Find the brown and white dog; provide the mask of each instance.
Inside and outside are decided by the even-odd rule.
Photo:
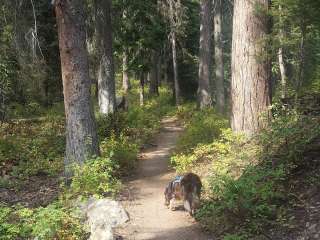
[[[164,193],[165,197],[165,203],[171,210],[175,210],[175,201],[183,201],[184,209],[190,213],[190,215],[193,215],[195,211],[198,207],[200,203],[200,197],[202,185],[200,178],[196,174],[192,173],[187,173],[182,176],[178,176],[172,181],[168,184],[166,188]]]

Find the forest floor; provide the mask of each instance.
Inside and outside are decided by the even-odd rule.
[[[164,190],[168,182],[174,178],[174,171],[170,169],[169,164],[170,154],[174,147],[179,135],[183,130],[176,118],[170,117],[163,119],[160,131],[153,140],[152,144],[141,152],[140,157],[139,165],[135,174],[125,185],[125,189],[121,195],[121,199],[122,203],[129,214],[130,220],[127,224],[116,232],[126,240],[168,240],[172,239],[177,240],[207,240],[212,239],[204,233],[194,219],[190,217],[188,213],[182,210],[170,211],[164,204]]]

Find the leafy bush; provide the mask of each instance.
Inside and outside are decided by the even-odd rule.
[[[40,240],[55,239],[85,239],[86,233],[78,217],[69,209],[64,207],[58,203],[53,203],[46,207],[42,207],[35,209],[31,209],[19,207],[10,207],[2,205],[0,207],[0,239],[4,240],[27,239],[36,238]]]
[[[247,240],[247,236],[245,235],[240,235],[236,234],[238,235],[228,235],[223,238],[223,240]]]
[[[192,105],[185,105],[180,108],[178,113],[180,118],[186,123],[186,129],[178,143],[177,153],[171,158],[171,162],[178,173],[192,171],[204,176],[204,201],[201,208],[197,211],[196,217],[206,227],[224,239],[248,239],[251,233],[259,233],[265,225],[274,223],[280,211],[282,202],[287,199],[286,184],[296,169],[300,169],[307,164],[303,159],[303,154],[306,150],[309,143],[320,134],[320,127],[318,123],[318,118],[300,115],[293,111],[285,110],[281,107],[273,109],[274,117],[269,126],[253,138],[248,139],[241,135],[232,133],[231,129],[225,128],[226,122],[212,111],[197,112]],[[228,233],[238,233],[243,231],[246,235],[228,235]]]
[[[45,121],[35,122],[20,122],[3,124],[0,129],[1,136],[0,139],[0,164],[6,167],[6,173],[17,177],[22,178],[39,174],[45,174],[53,176],[61,172],[63,168],[64,145],[65,141],[63,133],[63,124],[61,119],[45,119]]]
[[[114,194],[119,188],[119,181],[116,179],[115,174],[116,170],[120,167],[116,163],[109,158],[105,157],[99,157],[87,161],[82,165],[75,165],[74,168],[74,176],[73,176],[70,190],[73,195],[79,195],[84,196],[97,195]]]
[[[303,160],[303,153],[310,142],[315,138],[320,135],[320,128],[316,118],[312,118],[287,112],[285,115],[275,115],[269,127],[264,130],[254,139],[248,141],[240,136],[234,136],[223,133],[221,139],[210,145],[210,152],[212,159],[209,181],[209,198],[198,212],[197,217],[202,223],[215,232],[237,232],[242,228],[251,233],[259,233],[266,224],[271,224],[277,219],[278,211],[284,199],[288,198],[289,193],[285,191],[285,187],[292,174],[297,167],[301,167],[307,163]],[[224,143],[223,151],[218,151],[217,145]]]
[[[161,96],[148,99],[142,108],[133,103],[138,99],[134,88],[130,97],[132,102],[127,113],[121,111],[109,116],[98,115],[98,131],[101,142],[101,157],[88,160],[82,165],[74,166],[74,174],[70,187],[63,190],[59,197],[59,202],[53,203],[45,207],[31,209],[15,206],[11,207],[0,205],[0,240],[27,239],[86,239],[87,235],[79,219],[74,213],[70,203],[76,198],[87,197],[91,195],[104,196],[113,196],[120,188],[119,175],[128,174],[135,167],[139,146],[146,141],[160,127],[160,121],[163,116],[174,112],[171,104],[168,89],[160,88]],[[28,111],[34,115],[47,114],[39,119],[18,120],[10,123],[5,123],[0,126],[0,165],[6,174],[14,177],[0,179],[0,184],[8,187],[17,184],[13,182],[35,175],[42,174],[57,176],[63,169],[63,160],[65,145],[63,110],[60,103],[45,111],[38,104],[31,104],[27,112],[20,105],[12,106],[11,117],[29,116]]]
[[[206,144],[211,142],[220,136],[222,128],[226,128],[228,124],[227,120],[215,113],[214,109],[208,109],[200,111],[192,111],[188,113],[193,115],[187,117],[186,124],[186,130],[179,139],[177,145],[177,149],[176,147],[177,152],[191,152],[191,150],[199,144]]]
[[[137,144],[133,143],[131,143],[129,138],[124,136],[125,135],[120,135],[118,139],[113,133],[109,139],[105,139],[100,145],[101,152],[102,156],[106,156],[104,157],[110,156],[113,162],[116,164],[117,168],[116,170],[122,174],[122,175],[126,174],[134,169],[136,165],[136,163],[138,152],[138,148]]]
[[[207,156],[212,159],[212,155],[216,151],[223,151],[223,149],[219,149],[218,142],[211,143],[215,139],[219,139],[222,132],[223,134],[224,129],[227,125],[227,121],[220,116],[215,114],[214,110],[210,109],[199,111],[192,111],[192,105],[185,105],[187,106],[182,106],[179,110],[178,116],[183,119],[186,123],[186,129],[179,138],[177,143],[176,152],[171,158],[171,163],[177,171],[177,172],[181,173],[186,172],[192,169],[197,162],[207,160]]]

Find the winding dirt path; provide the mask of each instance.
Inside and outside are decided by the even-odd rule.
[[[155,137],[153,141],[154,145],[142,151],[138,169],[135,178],[127,183],[124,193],[124,198],[121,202],[128,212],[131,220],[124,226],[116,231],[120,235],[126,240],[209,240],[213,239],[204,234],[194,220],[184,211],[170,211],[164,205],[164,196],[163,194],[165,187],[170,180],[173,179],[174,173],[169,167],[170,152],[174,147],[180,132],[183,130],[178,124],[176,118],[165,118],[162,122],[162,127],[160,131]]]

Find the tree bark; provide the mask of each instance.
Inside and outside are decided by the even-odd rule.
[[[285,64],[284,57],[283,47],[281,45],[278,51],[278,58],[280,71],[281,79],[281,99],[286,99],[287,95],[287,77]]]
[[[156,52],[154,52],[152,58],[152,64],[149,82],[150,83],[149,94],[152,95],[159,95],[159,81],[158,70],[159,54]]]
[[[169,0],[169,10],[171,29],[171,42],[173,63],[174,81],[174,92],[176,105],[180,105],[180,90],[178,74],[177,56],[176,45],[176,39],[175,18],[175,14],[173,4],[173,0]]]
[[[130,84],[130,81],[128,73],[128,56],[126,52],[123,53],[122,64],[122,75],[123,73],[122,79],[123,85],[123,89],[125,93],[126,95],[131,87]]]
[[[156,67],[157,65],[156,70],[156,75],[158,87],[157,90],[157,95],[159,95],[159,87],[160,87],[162,83],[162,79],[161,75],[162,71],[161,66],[162,68],[161,63],[161,55],[159,54],[157,58]]]
[[[305,54],[306,36],[306,27],[304,23],[301,23],[300,29],[301,31],[300,47],[299,52],[299,59],[298,76],[296,82],[296,89],[295,98],[296,104],[297,104],[299,92],[304,80],[305,70]]]
[[[173,62],[174,80],[174,89],[175,99],[176,105],[180,105],[180,91],[178,75],[177,57],[176,48],[176,35],[174,31],[172,34],[172,48]]]
[[[129,93],[129,89],[131,88],[129,76],[128,71],[128,56],[126,52],[124,50],[123,55],[122,74],[123,72],[122,80],[124,95],[125,106],[123,107],[127,110],[129,107],[129,99],[128,97]]]
[[[224,67],[223,52],[222,31],[222,6],[221,1],[223,0],[213,0],[215,1],[214,14],[214,23],[215,55],[215,74],[216,96],[216,100],[217,108],[218,112],[223,113],[225,109],[225,100],[224,79]]]
[[[212,59],[211,52],[212,42],[211,38],[212,34],[212,13],[211,15],[212,9],[212,0],[202,0],[200,5],[201,9],[200,16],[201,20],[200,28],[199,63],[199,72],[198,101],[198,105],[201,109],[207,107],[211,107],[212,105],[211,79],[211,57]]]
[[[140,106],[143,106],[144,104],[144,98],[145,94],[144,90],[145,78],[145,73],[142,71],[141,70],[140,77],[140,93],[139,91],[140,97]]]
[[[91,82],[89,76],[88,62],[86,48],[85,21],[83,8],[84,2],[81,0],[58,0],[55,5],[55,9],[58,29],[63,85],[65,111],[66,119],[66,143],[65,166],[65,174],[68,179],[72,174],[72,164],[81,164],[87,159],[95,155],[99,155],[99,150],[97,133],[93,110],[90,100],[90,86]]]
[[[231,121],[232,129],[236,132],[243,132],[248,135],[252,135],[266,125],[266,120],[270,115],[268,108],[271,102],[270,95],[270,88],[269,84],[271,72],[266,47],[263,41],[268,31],[268,17],[261,11],[268,11],[268,6],[269,0],[256,0],[252,1],[234,0],[234,6],[233,29],[232,54],[232,83],[231,87],[232,103],[232,114]],[[266,116],[261,116],[264,112]]]
[[[283,6],[279,5],[279,19],[280,17],[279,23],[280,21],[279,38],[280,46],[278,52],[278,56],[279,66],[281,78],[281,99],[283,99],[287,98],[287,80],[288,78],[286,68],[283,45],[284,37],[284,32],[283,28],[284,28],[283,24],[282,11],[282,7]]]
[[[162,62],[163,76],[163,80],[162,80],[165,85],[166,85],[170,84],[168,82],[168,63],[167,59],[166,50],[165,50],[163,55]]]
[[[112,35],[111,12],[111,0],[95,0],[96,7],[97,11],[97,18],[96,18],[98,45],[99,51],[102,55],[101,56],[98,77],[98,97],[100,113],[106,114],[113,113],[116,109],[116,97],[115,88],[114,65],[113,55],[112,40]]]
[[[7,93],[8,95],[7,88],[7,84],[8,86],[6,79],[2,78],[0,78],[0,122],[3,122],[5,120],[6,116],[6,109]]]

